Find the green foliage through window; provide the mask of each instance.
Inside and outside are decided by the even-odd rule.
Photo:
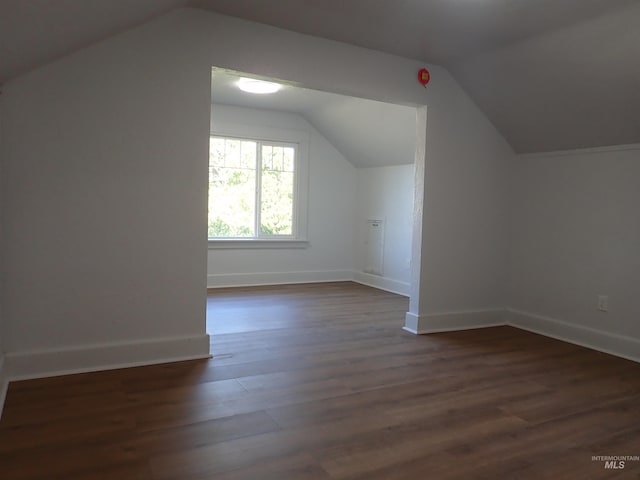
[[[250,238],[257,237],[290,236],[294,235],[294,205],[295,157],[296,149],[294,145],[232,138],[210,137],[209,185],[209,205],[208,232],[209,238]]]

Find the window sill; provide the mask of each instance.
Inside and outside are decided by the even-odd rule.
[[[309,242],[306,240],[280,239],[276,240],[266,239],[231,239],[227,240],[223,239],[208,239],[208,249],[300,249],[309,247]]]

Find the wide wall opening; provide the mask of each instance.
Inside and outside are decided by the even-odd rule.
[[[354,281],[406,296],[411,293],[411,280],[416,144],[416,108],[308,89],[282,81],[213,67],[212,71],[208,213],[208,288],[347,281]],[[216,333],[216,317],[210,304],[207,310],[207,332]],[[259,88],[269,89],[269,84],[276,84],[271,93],[251,93],[241,87],[252,82]],[[398,318],[399,329],[405,319]]]

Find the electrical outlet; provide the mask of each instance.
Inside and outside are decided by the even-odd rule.
[[[597,298],[597,308],[599,311],[606,312],[608,311],[608,301],[609,299],[607,295],[598,295]]]

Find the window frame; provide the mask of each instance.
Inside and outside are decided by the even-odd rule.
[[[308,246],[307,232],[309,132],[301,130],[266,127],[255,125],[248,125],[225,123],[225,125],[211,129],[209,139],[216,137],[228,138],[258,142],[259,147],[258,155],[262,156],[261,145],[282,145],[295,147],[293,199],[293,230],[291,235],[261,235],[257,224],[256,237],[208,237],[208,243],[209,249],[225,248],[304,248]],[[256,184],[256,192],[259,187],[258,178]],[[206,165],[209,169],[209,158]],[[207,203],[209,198],[207,194]]]

